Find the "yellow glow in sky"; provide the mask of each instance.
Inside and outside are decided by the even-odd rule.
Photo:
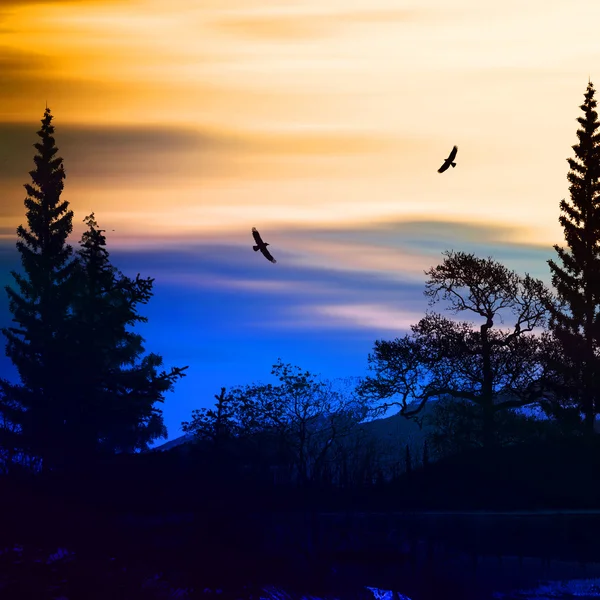
[[[47,100],[55,118],[57,142],[68,173],[64,195],[80,218],[94,209],[101,225],[108,215],[114,229],[147,231],[161,227],[163,235],[225,233],[263,223],[282,226],[331,227],[418,218],[522,226],[515,240],[549,244],[562,241],[557,202],[568,193],[566,158],[572,154],[579,110],[589,75],[594,82],[600,58],[600,6],[586,0],[483,3],[478,0],[356,0],[283,1],[245,0],[157,0],[45,3],[11,0],[0,12],[0,122],[28,124],[34,137]],[[32,162],[28,162],[20,179],[2,183],[8,200],[1,223],[14,228],[23,220],[23,185]],[[129,130],[133,127],[167,130],[159,143],[126,144]],[[92,127],[110,130],[102,159],[86,146],[86,129]],[[435,172],[454,144],[459,145],[458,167],[442,175]],[[78,125],[82,134],[70,146],[61,144],[61,132]],[[198,137],[197,143],[177,142],[174,132],[183,130]]]

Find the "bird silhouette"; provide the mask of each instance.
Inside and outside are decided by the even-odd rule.
[[[438,169],[438,173],[442,173],[448,169],[450,165],[454,168],[456,164],[457,163],[453,162],[456,156],[457,152],[458,149],[456,145],[455,145],[447,158],[442,166]]]
[[[253,245],[253,249],[256,253],[259,249],[262,253],[270,262],[275,263],[277,262],[267,249],[267,246],[271,244],[264,242],[261,238],[259,233],[256,228],[252,227],[252,234],[257,245]]]

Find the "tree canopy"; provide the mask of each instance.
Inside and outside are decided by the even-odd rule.
[[[20,225],[17,229],[17,249],[20,253],[24,274],[11,273],[17,284],[19,292],[6,285],[9,301],[9,309],[17,326],[1,329],[7,340],[6,353],[18,370],[22,384],[14,385],[5,380],[1,382],[4,409],[10,419],[19,425],[21,444],[26,450],[45,459],[48,464],[58,464],[64,460],[64,450],[61,446],[64,430],[64,412],[66,399],[62,391],[62,384],[68,377],[70,366],[60,350],[64,345],[64,324],[69,311],[71,281],[74,265],[72,260],[73,248],[65,242],[72,231],[72,212],[67,201],[61,201],[65,175],[62,158],[57,155],[51,111],[47,108],[37,135],[41,138],[34,146],[38,152],[34,157],[35,168],[29,173],[33,182],[24,185],[28,195],[24,202],[27,212],[28,229]]]
[[[584,417],[584,431],[587,437],[593,436],[595,416],[600,409],[598,392],[600,381],[600,211],[598,200],[600,169],[600,137],[594,85],[589,82],[583,103],[580,107],[584,114],[576,119],[581,126],[577,131],[578,143],[573,146],[575,157],[567,159],[570,167],[567,177],[569,182],[570,201],[563,199],[560,203],[561,214],[559,220],[564,231],[567,248],[554,244],[558,260],[548,260],[552,276],[552,283],[562,304],[551,309],[550,327],[561,349],[551,363],[558,376],[554,378],[555,388],[565,401],[577,406]]]
[[[521,277],[491,258],[481,259],[463,252],[446,251],[442,264],[425,272],[429,276],[424,294],[430,298],[430,306],[442,300],[448,303],[447,310],[455,314],[466,313],[479,319],[479,327],[471,321],[457,321],[431,311],[411,328],[411,333],[392,341],[376,340],[373,354],[369,355],[369,367],[375,374],[366,377],[357,390],[362,396],[379,402],[382,410],[397,405],[406,417],[418,417],[427,401],[447,396],[471,402],[481,407],[484,443],[489,446],[494,440],[494,416],[498,411],[526,406],[541,399],[543,392],[539,384],[544,372],[544,364],[540,356],[541,339],[533,331],[543,327],[547,319],[547,305],[552,303],[552,296],[542,282],[527,275]],[[511,325],[503,325],[509,318]]]

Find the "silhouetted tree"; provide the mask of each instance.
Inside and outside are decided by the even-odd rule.
[[[539,401],[545,392],[540,382],[544,374],[544,364],[540,356],[540,338],[530,332],[546,324],[546,306],[554,300],[542,282],[527,275],[523,278],[492,259],[480,259],[470,254],[450,251],[445,253],[443,264],[426,272],[430,277],[426,284],[425,294],[430,297],[430,305],[441,299],[449,301],[449,309],[455,313],[469,312],[484,320],[477,330],[473,323],[453,321],[435,313],[429,313],[411,328],[412,333],[393,341],[376,341],[373,355],[369,356],[370,369],[375,371],[375,377],[367,376],[358,389],[359,394],[378,401],[385,400],[381,407],[382,411],[393,405],[399,405],[404,416],[417,417],[429,399],[445,396],[466,400],[481,407],[483,444],[493,444],[495,415],[500,411],[524,406]],[[512,313],[512,328],[494,329],[495,322],[502,321]],[[416,401],[416,407],[409,406],[409,401]]]
[[[73,273],[72,313],[68,320],[67,352],[73,366],[73,372],[66,386],[69,399],[66,432],[74,457],[82,461],[99,451],[110,452],[129,452],[147,449],[150,442],[167,434],[160,409],[155,406],[157,402],[164,402],[164,392],[172,390],[174,383],[188,367],[174,368],[169,372],[157,372],[163,361],[159,355],[152,353],[139,360],[144,351],[142,336],[127,329],[139,322],[147,322],[147,318],[137,314],[136,304],[146,304],[152,296],[153,278],[142,279],[138,274],[135,280],[123,275],[110,263],[105,238],[92,213],[83,220],[88,226],[82,237],[77,255],[77,266]]]
[[[406,444],[405,449],[405,468],[407,473],[411,473],[412,471],[412,462],[410,448],[408,444]]]
[[[283,363],[281,359],[274,365],[271,373],[279,379],[279,385],[267,384],[253,384],[231,390],[230,395],[227,399],[227,419],[222,422],[229,432],[254,450],[258,457],[268,450],[271,460],[292,459],[300,482],[304,484],[318,480],[328,472],[327,464],[334,454],[334,443],[348,434],[366,415],[365,403],[357,398],[347,396],[333,389],[330,383],[319,380],[308,371],[304,372],[298,367]],[[201,437],[213,436],[220,413],[217,409],[202,409],[194,412],[194,417],[191,422],[183,422],[182,428]]]
[[[27,456],[23,450],[23,437],[21,433],[22,429],[20,423],[23,417],[23,409],[21,405],[14,401],[9,400],[6,396],[0,399],[0,471],[6,473],[11,472],[16,465],[23,464]]]
[[[439,458],[460,453],[472,448],[483,446],[482,407],[467,400],[456,399],[449,397],[444,397],[435,402],[431,414],[426,417],[427,422],[433,429],[428,437],[432,447]],[[494,422],[495,428],[495,440],[498,445],[506,446],[534,439],[540,439],[551,430],[549,419],[541,420],[532,415],[521,414],[515,409],[504,409],[496,413]],[[495,403],[503,402],[503,397],[495,397]]]
[[[561,347],[560,358],[552,364],[562,378],[562,384],[555,387],[564,396],[570,397],[584,415],[583,427],[586,437],[592,437],[595,417],[600,408],[598,404],[598,392],[600,380],[600,363],[598,354],[600,342],[600,233],[600,208],[598,202],[600,167],[600,137],[594,86],[589,82],[583,103],[580,107],[584,114],[577,119],[581,126],[576,133],[580,141],[572,147],[576,157],[567,159],[570,167],[567,177],[570,184],[570,202],[563,199],[560,203],[561,214],[559,221],[563,228],[568,249],[554,244],[561,266],[553,260],[548,261],[552,274],[552,282],[563,305],[552,308],[550,326]]]
[[[287,424],[285,434],[294,451],[297,467],[301,482],[314,481],[320,477],[323,466],[329,455],[331,447],[336,438],[345,436],[366,414],[363,405],[352,398],[347,398],[333,390],[326,382],[318,381],[315,376],[307,371],[303,373],[299,367],[294,367],[279,360],[273,367],[272,374],[279,379],[280,385],[271,387],[271,401],[280,412],[282,422]]]
[[[214,447],[218,447],[222,441],[235,437],[239,434],[238,425],[236,421],[236,413],[238,408],[236,398],[230,391],[228,394],[226,388],[222,386],[220,394],[214,396],[217,401],[214,409],[208,408],[197,409],[192,411],[192,420],[182,422],[182,429],[184,433],[192,433],[200,439],[208,440],[212,443]]]
[[[64,324],[68,315],[71,289],[70,279],[75,261],[69,261],[73,248],[65,242],[72,230],[72,211],[68,210],[68,202],[60,200],[65,174],[61,158],[57,156],[51,112],[47,107],[38,135],[41,140],[33,146],[38,150],[34,157],[35,169],[29,172],[33,183],[24,185],[28,195],[24,202],[29,230],[20,225],[17,229],[17,246],[25,274],[12,273],[20,291],[5,287],[9,297],[9,309],[17,326],[1,329],[7,340],[6,353],[18,370],[22,384],[12,384],[5,380],[1,381],[3,396],[3,409],[9,420],[18,424],[22,446],[26,451],[43,458],[45,467],[61,463],[64,458],[62,444],[65,425],[65,406],[64,383],[70,371],[70,366],[61,351],[64,347]]]
[[[449,397],[442,397],[435,402],[432,412],[426,419],[428,423],[434,429],[429,435],[434,451],[438,457],[447,456],[460,453],[470,448],[481,446],[482,442],[482,423],[481,408],[466,400]]]
[[[154,354],[144,357],[140,366],[135,364],[143,350],[141,337],[125,330],[126,325],[147,319],[137,316],[135,304],[147,302],[151,294],[152,280],[117,278],[117,272],[109,263],[104,238],[92,216],[85,219],[91,229],[84,234],[76,260],[72,260],[73,248],[65,242],[72,229],[72,211],[68,210],[68,202],[60,202],[65,174],[61,158],[57,157],[51,111],[46,108],[34,159],[36,169],[30,172],[33,184],[25,184],[28,195],[25,201],[29,230],[19,225],[17,244],[25,274],[12,273],[20,289],[20,294],[8,287],[9,307],[18,326],[2,329],[7,339],[6,352],[18,369],[21,384],[0,381],[5,433],[3,443],[9,454],[15,451],[14,434],[18,434],[20,449],[43,460],[44,468],[56,468],[86,458],[101,448],[113,452],[147,448],[149,441],[166,434],[160,411],[153,406],[183,370],[157,374],[163,359]],[[14,437],[7,445],[7,434]]]
[[[279,412],[269,399],[270,386],[255,384],[230,389],[222,388],[220,395],[215,395],[216,403],[214,407],[193,410],[191,421],[183,421],[182,426],[183,432],[193,434],[197,440],[209,442],[208,447],[217,452],[219,464],[210,465],[218,471],[222,470],[224,457],[229,459],[229,476],[233,475],[233,468],[248,467],[265,472],[272,466],[281,462],[286,463],[288,456],[283,437],[285,425],[281,421]]]
[[[582,435],[582,423],[581,378],[577,376],[582,374],[572,356],[567,356],[564,346],[553,332],[545,332],[542,336],[542,354],[547,365],[545,379],[545,385],[552,391],[543,400],[540,405],[546,416],[550,418],[555,426],[554,435],[574,437]],[[588,434],[587,438],[591,439]]]

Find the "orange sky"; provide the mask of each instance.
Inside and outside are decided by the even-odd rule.
[[[85,211],[83,193],[96,210],[122,230],[140,224],[137,208],[144,197],[150,202],[143,222],[163,227],[165,232],[230,232],[253,221],[336,226],[417,217],[506,224],[516,217],[533,228],[518,234],[529,242],[552,243],[561,232],[557,223],[557,202],[567,193],[566,159],[575,140],[576,118],[588,78],[600,58],[600,41],[596,30],[600,8],[587,0],[522,2],[360,0],[356,1],[174,0],[31,2],[9,0],[0,13],[0,63],[6,82],[0,95],[0,120],[39,123],[47,99],[58,125],[174,128],[172,141],[167,135],[161,148],[146,148],[131,159],[153,163],[145,170],[132,163],[132,179],[123,183],[129,157],[115,144],[122,169],[103,173],[102,181],[86,180],[84,168],[67,181],[72,208]],[[454,143],[459,144],[459,168],[440,177],[435,171]],[[198,133],[198,143],[181,147],[175,134],[187,130]],[[6,226],[22,213],[2,214]],[[67,169],[74,158],[63,152]]]
[[[558,220],[558,201],[569,193],[566,175],[585,86],[600,58],[600,6],[586,0],[563,1],[501,2],[425,0],[163,0],[57,1],[3,0],[0,10],[0,125],[11,134],[0,138],[0,226],[8,237],[23,220],[23,184],[32,165],[32,145],[47,100],[55,118],[57,144],[68,171],[64,196],[75,211],[75,235],[81,234],[83,217],[94,210],[101,226],[114,230],[110,246],[153,245],[209,238],[243,246],[253,225],[267,231],[274,245],[278,229],[340,229],[416,220],[489,226],[497,241],[549,247],[563,239]],[[374,242],[309,242],[298,237],[284,243],[293,264],[404,273],[405,278],[424,279],[421,270],[433,265],[430,255],[390,250]],[[442,175],[435,172],[454,144],[459,145],[458,167]]]
[[[589,0],[502,0],[145,0],[0,0],[0,237],[3,244],[3,282],[8,283],[8,265],[17,262],[15,227],[25,223],[24,193],[46,100],[54,116],[57,144],[67,172],[63,196],[75,212],[73,246],[82,234],[84,216],[93,211],[124,274],[156,277],[156,295],[145,311],[152,325],[144,330],[150,350],[164,353],[165,366],[190,365],[189,376],[177,385],[179,402],[166,417],[174,433],[193,405],[209,401],[221,385],[238,385],[265,374],[280,356],[311,371],[345,375],[361,374],[374,339],[401,334],[424,314],[424,270],[440,263],[444,248],[495,256],[508,267],[548,279],[547,259],[555,256],[551,244],[565,242],[558,220],[560,199],[568,195],[567,173],[588,75],[600,88],[600,4]],[[258,227],[279,263],[273,265],[251,251],[251,227]],[[454,144],[458,144],[457,168],[440,175],[436,171]]]

